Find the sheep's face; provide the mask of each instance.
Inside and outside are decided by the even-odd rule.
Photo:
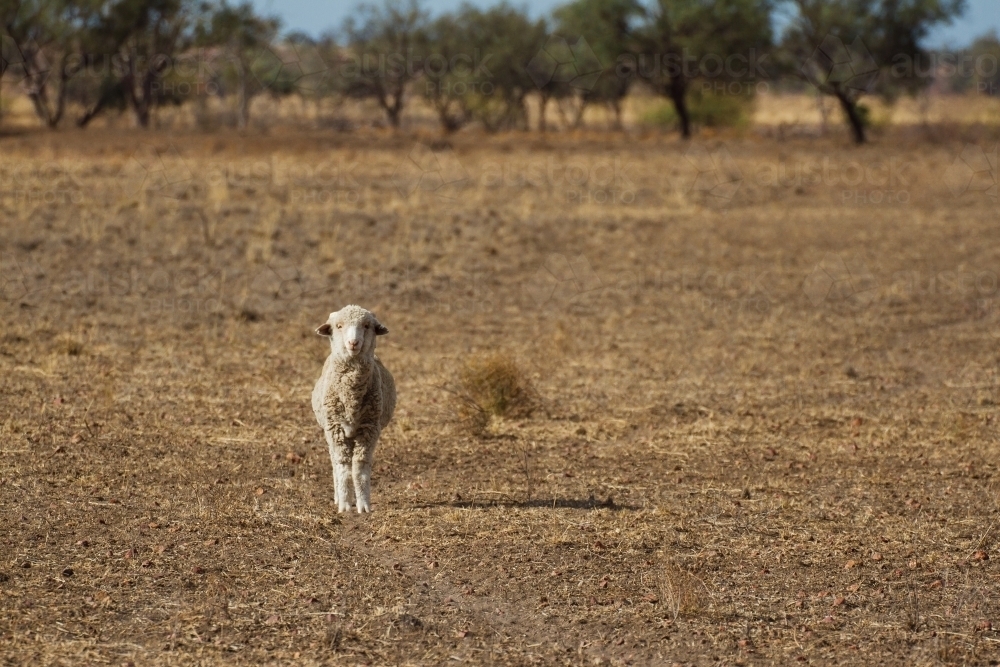
[[[380,323],[374,314],[356,305],[349,305],[336,312],[330,314],[328,321],[316,329],[316,333],[330,338],[333,353],[339,356],[354,357],[364,354],[372,354],[376,346],[376,336],[388,334],[388,329]]]

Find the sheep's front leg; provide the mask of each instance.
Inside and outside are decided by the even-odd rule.
[[[351,510],[351,451],[342,440],[331,444],[331,458],[333,462],[333,470],[336,501],[339,513]]]
[[[353,460],[353,479],[357,502],[357,509],[359,513],[371,512],[371,487],[372,465],[375,447],[375,441],[363,447],[359,444],[355,449]]]

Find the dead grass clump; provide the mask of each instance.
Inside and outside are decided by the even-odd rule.
[[[77,356],[81,355],[84,349],[84,343],[78,339],[68,335],[64,335],[59,338],[57,342],[57,351],[61,354],[69,356]]]
[[[703,582],[691,573],[673,564],[668,564],[660,577],[659,587],[662,601],[674,620],[682,616],[695,616],[705,611],[708,605],[708,592]]]
[[[529,378],[509,354],[502,352],[490,352],[469,357],[463,363],[459,371],[459,389],[456,393],[457,411],[460,421],[477,433],[481,433],[493,419],[525,417],[532,413],[537,404],[537,393]]]

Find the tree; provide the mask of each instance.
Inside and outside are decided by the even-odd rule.
[[[991,96],[1000,96],[1000,69],[998,65],[1000,61],[1000,40],[995,32],[983,36],[975,40],[970,50],[972,65],[972,73],[977,92]]]
[[[522,11],[504,2],[485,11],[466,4],[458,16],[460,28],[467,37],[469,54],[475,61],[475,79],[478,83],[477,89],[468,96],[467,104],[473,115],[490,131],[514,127],[527,128],[526,96],[537,88],[529,68],[530,61],[542,51],[546,40],[546,24],[543,20],[533,21]]]
[[[619,62],[635,68],[636,75],[646,80],[654,89],[670,98],[678,115],[682,137],[691,137],[691,117],[687,102],[687,95],[693,83],[700,79],[716,82],[749,81],[765,75],[764,66],[772,40],[771,18],[774,0],[657,0],[640,32],[642,51],[636,61],[628,62],[627,57]]]
[[[421,74],[421,64],[416,49],[426,39],[423,33],[427,26],[428,17],[416,0],[384,0],[383,5],[363,5],[360,9],[362,20],[359,25],[352,17],[345,22],[344,29],[346,34],[349,61],[341,66],[340,75],[348,84],[348,94],[355,96],[370,96],[375,98],[394,128],[399,127],[404,106],[407,86]]]
[[[104,50],[114,53],[113,75],[129,106],[133,109],[138,124],[144,128],[149,126],[152,111],[164,96],[162,81],[172,67],[175,57],[193,44],[193,15],[197,8],[187,0],[119,0],[110,4],[102,13],[101,25],[98,31],[98,39]],[[86,119],[93,116],[88,112]]]
[[[592,102],[606,103],[613,110],[615,129],[621,129],[621,105],[634,79],[635,69],[631,64],[632,60],[626,57],[620,61],[620,57],[636,50],[635,22],[644,14],[643,6],[636,0],[577,0],[556,10],[557,32],[564,36],[572,36],[581,49],[585,43],[604,72],[594,81],[587,80],[584,86],[569,86],[568,92],[579,98],[579,108],[576,123],[580,122],[586,105]],[[543,92],[542,118],[544,118],[544,96]]]
[[[64,116],[69,82],[81,70],[84,60],[83,53],[98,22],[101,3],[97,0],[0,0],[0,33],[6,33],[4,53],[0,58],[0,67],[5,71],[10,64],[18,69],[37,117],[49,128],[55,128]]]
[[[469,102],[482,85],[492,86],[488,82],[480,81],[475,70],[475,61],[470,54],[470,41],[461,24],[459,18],[451,14],[445,14],[432,23],[427,29],[424,47],[425,55],[423,65],[424,82],[421,88],[424,96],[435,110],[443,130],[448,133],[456,131],[472,120],[473,114]]]
[[[234,7],[223,1],[212,9],[196,29],[197,44],[221,46],[226,55],[224,65],[235,80],[237,100],[237,127],[244,130],[249,121],[251,99],[265,89],[264,83],[281,86],[288,83],[281,78],[281,60],[273,51],[281,49],[273,43],[280,27],[280,20],[275,17],[260,17],[249,0]]]
[[[855,142],[859,144],[866,142],[866,114],[859,100],[867,93],[878,91],[890,98],[903,91],[912,93],[929,84],[932,78],[919,74],[926,70],[930,55],[920,44],[934,25],[952,20],[964,10],[965,0],[793,0],[798,13],[784,36],[785,50],[793,57],[797,73],[824,94],[837,98],[851,129]]]

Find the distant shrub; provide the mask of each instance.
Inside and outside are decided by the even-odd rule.
[[[749,126],[752,100],[746,96],[734,95],[722,95],[694,91],[688,95],[689,112],[694,126],[740,128]],[[664,100],[641,116],[642,123],[648,126],[669,129],[675,128],[680,123],[672,102]]]

